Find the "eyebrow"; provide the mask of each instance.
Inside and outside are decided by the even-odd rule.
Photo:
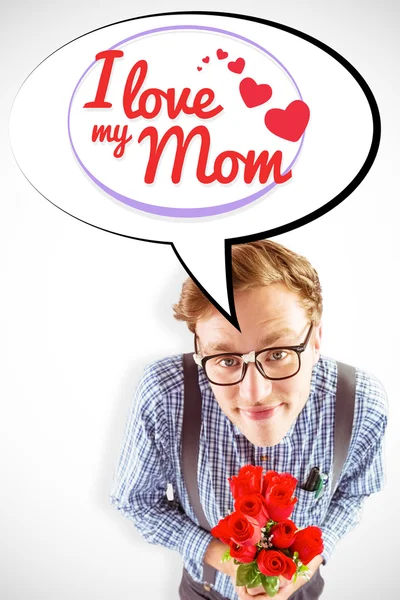
[[[283,328],[267,335],[262,338],[260,344],[260,349],[261,349],[273,346],[276,342],[285,337],[296,337],[298,334],[289,328]],[[224,342],[220,342],[212,343],[204,347],[204,351],[208,354],[216,353],[221,352],[232,352],[232,345],[228,342]],[[279,345],[285,346],[290,345],[296,345],[285,342]]]

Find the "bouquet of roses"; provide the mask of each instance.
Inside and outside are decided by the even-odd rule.
[[[222,563],[232,558],[238,566],[236,577],[236,585],[250,588],[262,585],[268,596],[274,596],[279,590],[279,576],[295,581],[299,575],[309,578],[307,564],[317,555],[323,551],[321,531],[318,527],[310,526],[300,530],[296,526],[289,518],[297,501],[293,494],[298,480],[288,473],[279,474],[274,471],[269,471],[263,476],[261,467],[246,465],[240,469],[239,474],[228,479],[234,500],[235,511],[221,520],[211,531],[212,535],[230,546],[222,558]]]

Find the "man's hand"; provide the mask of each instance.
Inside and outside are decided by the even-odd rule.
[[[245,586],[236,586],[236,572],[238,567],[232,559],[224,563],[221,563],[221,558],[223,554],[229,547],[216,539],[211,541],[206,551],[204,560],[215,568],[230,576],[236,591],[240,600],[251,600],[255,596],[257,600],[270,600],[262,585],[255,588],[248,588]],[[273,597],[277,600],[286,600],[303,585],[307,582],[307,579],[301,576],[298,576],[296,583],[290,582],[286,579],[280,576],[280,585],[279,592]],[[322,558],[319,554],[307,566],[310,568],[309,575],[310,579],[322,562]]]
[[[233,565],[235,574],[231,575],[235,589],[240,600],[251,600],[255,596],[257,600],[266,600],[270,598],[265,592],[263,587],[259,586],[255,588],[248,588],[244,586],[235,586],[237,565]],[[295,583],[289,581],[281,576],[280,578],[280,583],[279,592],[273,597],[277,600],[286,600],[303,585],[308,581],[306,578],[299,575]],[[322,562],[322,558],[319,554],[307,565],[310,570],[308,574],[310,579],[313,575]]]
[[[239,600],[252,600],[256,595],[256,600],[268,600],[269,597],[262,586],[255,588],[248,588],[245,586],[236,586],[236,575],[237,569],[239,565],[235,565],[232,559],[231,564],[232,568],[231,577],[233,585],[238,596]]]
[[[262,586],[258,586],[253,588],[248,588],[245,586],[235,586],[235,589],[238,595],[240,600],[250,600],[256,597],[256,600],[264,600],[270,598]],[[278,594],[276,594],[275,598],[284,598],[289,597],[290,593],[288,596],[283,596],[283,589],[292,585],[288,580],[283,577],[280,577],[280,585]],[[236,581],[236,572],[237,566],[236,566],[234,578],[232,577],[234,585]]]
[[[244,586],[237,586],[236,585],[235,590],[238,596],[239,600],[252,600],[256,597],[256,600],[269,600],[270,597],[266,594],[263,588],[262,587],[262,592],[257,593],[257,595],[253,594],[255,588],[253,589],[249,589]],[[249,591],[250,592],[251,590],[252,594],[250,595]],[[274,596],[277,597],[278,595]]]
[[[290,596],[292,594],[305,584],[308,580],[303,576],[299,575],[295,583],[291,582],[287,582],[288,584],[284,588],[279,590],[275,597],[278,600],[287,600]],[[311,579],[315,572],[322,563],[323,560],[321,555],[318,555],[308,563],[309,572],[308,573],[309,579]]]
[[[263,588],[259,588],[248,589],[244,586],[236,586],[236,572],[239,565],[235,565],[233,559],[230,560],[224,563],[221,562],[221,558],[224,553],[229,547],[216,539],[211,541],[207,548],[204,559],[204,561],[227,575],[231,577],[233,585],[237,593],[240,600],[251,600],[254,596],[254,590],[258,589],[257,596],[257,600],[269,600],[269,595],[268,597]]]

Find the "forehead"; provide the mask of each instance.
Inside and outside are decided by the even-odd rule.
[[[204,350],[209,351],[241,351],[245,352],[279,342],[291,345],[299,342],[298,337],[303,331],[309,321],[309,318],[299,296],[290,290],[283,284],[278,283],[241,292],[235,294],[235,306],[241,332],[234,328],[214,307],[210,315],[198,321],[196,325],[196,333]]]

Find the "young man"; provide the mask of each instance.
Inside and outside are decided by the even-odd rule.
[[[318,565],[327,561],[339,539],[357,523],[364,498],[383,486],[382,441],[386,425],[386,394],[376,377],[356,369],[354,415],[348,452],[335,492],[332,488],[334,458],[334,432],[337,378],[337,362],[320,355],[322,300],[318,275],[306,259],[271,241],[260,241],[232,247],[232,264],[235,305],[241,332],[234,328],[208,301],[190,278],[184,283],[180,299],[174,308],[176,318],[185,321],[195,337],[195,359],[199,366],[198,377],[202,403],[201,428],[199,439],[197,481],[199,499],[206,518],[211,527],[234,509],[228,479],[246,464],[259,465],[266,471],[289,472],[298,479],[296,509],[291,517],[298,527],[316,525],[322,529],[325,550],[308,564],[313,575],[309,583],[300,576],[295,584],[281,578],[281,588],[275,598],[282,600],[291,597],[301,600],[318,598],[324,588]],[[138,387],[127,426],[110,501],[133,521],[146,540],[179,551],[186,566],[179,591],[181,600],[200,598],[242,600],[268,598],[262,588],[235,587],[235,566],[232,560],[221,564],[221,557],[227,547],[200,526],[183,478],[181,450],[184,400],[183,356],[179,355],[161,360],[147,367]],[[313,466],[328,476],[324,492],[317,501],[314,492],[303,488]],[[208,564],[217,570],[214,585],[210,588],[203,576]],[[167,483],[173,484],[174,502],[166,500]]]

